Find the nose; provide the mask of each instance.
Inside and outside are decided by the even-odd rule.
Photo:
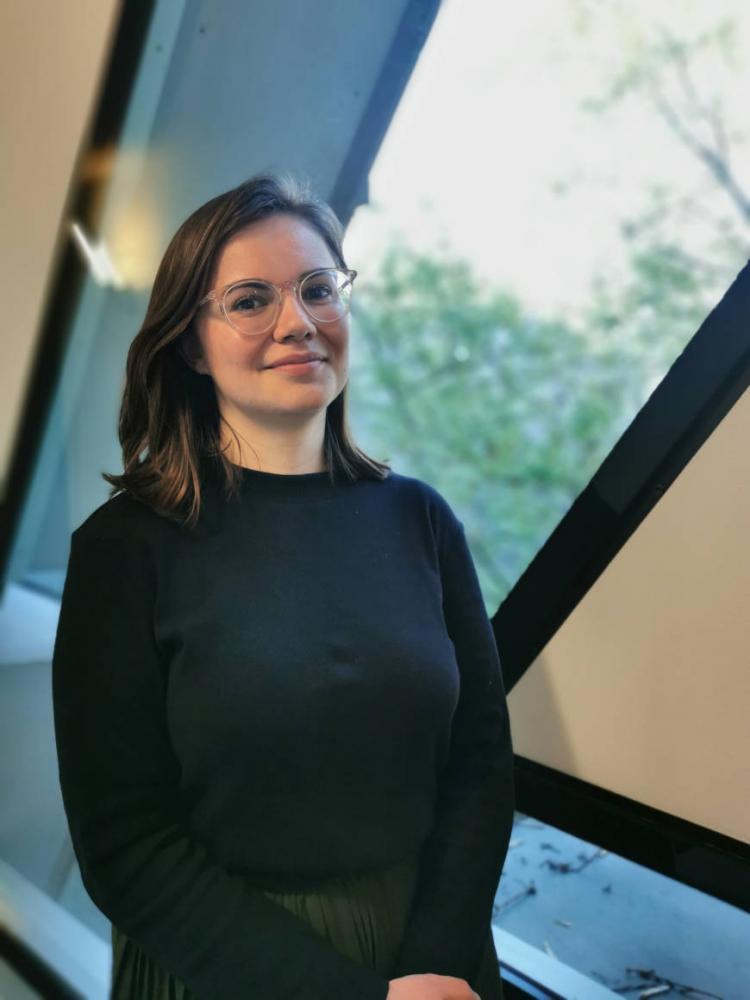
[[[273,330],[274,339],[283,340],[290,336],[304,336],[315,331],[315,325],[300,303],[298,296],[292,288],[286,287],[281,291],[281,303],[279,307],[279,312]]]

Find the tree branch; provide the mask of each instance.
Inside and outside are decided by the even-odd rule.
[[[750,225],[750,198],[745,193],[734,176],[728,164],[717,151],[707,146],[690,131],[686,127],[678,114],[654,82],[650,88],[650,97],[659,114],[677,137],[707,168],[721,187],[725,190],[747,224]]]

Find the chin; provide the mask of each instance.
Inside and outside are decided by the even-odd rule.
[[[280,416],[285,414],[291,417],[296,415],[312,417],[321,412],[325,413],[329,404],[332,400],[327,397],[322,396],[316,400],[300,401],[298,405],[280,406],[270,411],[272,413]]]

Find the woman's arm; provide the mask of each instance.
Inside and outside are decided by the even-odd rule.
[[[452,725],[449,759],[439,781],[435,825],[423,848],[420,876],[404,940],[393,976],[424,972],[456,976],[473,983],[490,926],[492,906],[511,835],[514,808],[513,759],[509,719],[497,647],[461,522],[439,496],[438,545],[446,626],[455,649],[460,675],[460,694]]]
[[[344,956],[288,910],[224,871],[189,833],[179,788],[180,768],[171,746],[166,724],[164,664],[152,631],[157,579],[144,539],[93,530],[88,522],[74,532],[53,657],[53,699],[61,787],[73,844],[87,891],[107,917],[201,999],[328,1000],[332,997],[384,1000],[389,983],[379,975]]]

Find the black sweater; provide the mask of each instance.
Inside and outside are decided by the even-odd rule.
[[[389,981],[339,953],[306,924],[255,887],[281,891],[326,877],[393,865],[422,848],[418,886],[397,966],[389,978],[424,971],[473,979],[481,956],[512,825],[513,797],[510,729],[498,653],[461,523],[440,494],[423,481],[391,472],[386,479],[333,484],[326,473],[283,475],[244,469],[241,496],[227,501],[211,466],[204,467],[204,508],[197,530],[181,528],[123,492],[103,504],[74,532],[53,657],[53,692],[61,787],[72,839],[86,889],[107,917],[201,998],[285,1000],[384,1000]]]

